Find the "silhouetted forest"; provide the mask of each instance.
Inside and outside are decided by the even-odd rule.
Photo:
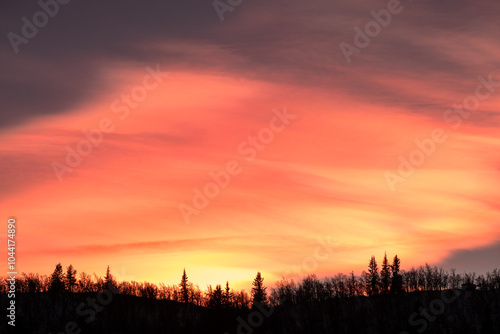
[[[255,275],[250,292],[234,290],[227,281],[223,285],[209,286],[204,290],[190,282],[185,269],[181,276],[180,283],[171,285],[131,281],[117,281],[108,267],[104,276],[79,272],[70,264],[64,271],[62,264],[57,264],[51,276],[22,273],[15,282],[17,311],[16,332],[29,333],[255,333],[500,333],[500,269],[484,274],[458,273],[453,268],[450,272],[429,264],[401,271],[401,262],[397,255],[390,262],[384,254],[380,269],[375,257],[371,257],[367,269],[358,276],[353,272],[320,279],[311,274],[298,283],[284,278],[268,290],[260,271]],[[5,306],[9,284],[6,277],[0,277],[0,298]],[[7,328],[5,320],[0,327]]]

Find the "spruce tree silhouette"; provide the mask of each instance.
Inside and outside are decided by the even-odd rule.
[[[379,286],[380,284],[379,279],[378,266],[375,257],[376,256],[372,256],[370,261],[369,264],[368,273],[365,273],[365,288],[369,296],[376,295],[378,294],[379,290]]]
[[[381,272],[381,290],[382,294],[387,294],[389,291],[391,276],[391,268],[388,261],[386,252],[384,255]]]
[[[181,279],[181,283],[179,284],[181,297],[181,301],[185,303],[188,303],[189,301],[189,286],[187,274],[186,275],[186,271],[184,268],[183,274]]]
[[[233,302],[234,296],[233,292],[230,290],[228,281],[226,281],[226,285],[223,296],[223,303],[224,307],[228,308],[231,307]]]
[[[252,302],[252,308],[256,308],[254,307],[258,304],[264,305],[262,306],[267,306],[267,295],[266,291],[267,287],[266,288],[263,284],[264,279],[262,277],[260,272],[258,272],[252,284],[253,285],[252,292],[253,301]]]
[[[50,281],[50,288],[49,288],[52,293],[59,293],[65,290],[64,276],[62,267],[61,263],[58,263],[54,271],[51,276]]]
[[[401,262],[397,255],[398,254],[396,254],[393,260],[393,264],[391,266],[392,274],[392,278],[391,287],[390,291],[395,294],[400,294],[402,291],[402,284],[403,284],[402,280],[402,276],[399,274]]]
[[[77,275],[77,270],[73,268],[74,267],[70,264],[67,268],[65,279],[65,281],[67,288],[70,292],[74,292],[77,284],[77,280],[76,273]]]
[[[117,282],[112,274],[111,274],[109,265],[107,266],[106,275],[104,281],[104,287],[102,288],[107,289],[113,291],[118,286]]]

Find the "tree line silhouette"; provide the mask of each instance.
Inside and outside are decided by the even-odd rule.
[[[357,276],[353,272],[320,279],[313,273],[296,282],[283,276],[269,291],[264,282],[264,277],[259,271],[254,278],[251,291],[233,289],[228,281],[214,286],[208,285],[204,291],[190,281],[186,270],[183,271],[178,284],[172,284],[129,281],[118,281],[107,266],[104,276],[79,272],[71,265],[64,269],[59,262],[50,276],[24,272],[16,279],[16,332],[41,334],[54,333],[128,333],[239,334],[367,333],[438,333],[490,334],[500,332],[500,269],[484,274],[467,273],[459,274],[455,270],[447,271],[429,264],[405,270],[401,270],[401,261],[397,255],[390,262],[385,254],[380,266],[373,255],[368,262],[367,269]],[[0,276],[0,303],[4,304],[8,299],[6,278]],[[0,322],[0,333],[7,327],[6,322]]]
[[[401,261],[396,254],[390,265],[385,253],[380,271],[376,260],[373,255],[369,262],[368,271],[363,271],[360,276],[356,276],[353,271],[348,275],[340,273],[333,277],[328,277],[321,280],[313,274],[308,276],[299,283],[284,278],[276,283],[276,287],[272,289],[270,300],[272,305],[279,305],[281,300],[296,303],[319,301],[325,301],[332,298],[343,298],[359,296],[394,295],[419,291],[441,291],[447,289],[478,289],[483,291],[500,290],[500,270],[496,269],[485,274],[478,275],[474,272],[459,274],[454,268],[449,272],[435,266],[426,265],[401,271]]]
[[[238,291],[231,288],[227,280],[223,289],[220,284],[213,287],[209,284],[204,292],[199,286],[189,282],[185,269],[179,284],[167,285],[162,282],[158,285],[148,282],[124,281],[118,282],[112,274],[108,265],[104,278],[82,272],[77,276],[77,270],[70,264],[65,271],[60,263],[56,265],[53,273],[49,276],[31,273],[23,273],[16,279],[16,292],[25,293],[38,293],[47,292],[51,294],[72,293],[94,293],[113,287],[113,291],[119,294],[153,299],[168,300],[215,309],[251,309],[255,303],[272,306],[288,303],[303,303],[328,300],[334,298],[386,295],[396,295],[418,291],[441,291],[447,289],[478,289],[483,291],[500,290],[500,270],[496,269],[485,274],[468,273],[458,274],[454,268],[449,272],[435,266],[426,265],[401,271],[401,261],[396,254],[390,264],[385,253],[380,270],[374,255],[370,259],[367,271],[363,271],[360,276],[356,276],[353,271],[348,275],[342,273],[319,280],[316,275],[311,274],[298,283],[284,277],[272,288],[269,296],[262,276],[259,271],[253,281],[250,294],[243,290]],[[8,289],[6,278],[0,277],[0,293],[7,293]]]

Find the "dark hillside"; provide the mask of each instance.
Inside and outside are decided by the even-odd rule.
[[[446,290],[444,291],[413,292],[398,295],[334,298],[319,302],[297,303],[284,303],[269,310],[218,310],[167,300],[159,300],[126,295],[113,295],[109,303],[102,294],[99,299],[96,293],[64,293],[54,299],[48,292],[16,294],[17,313],[16,333],[58,333],[210,333],[254,333],[309,334],[328,333],[399,333],[405,331],[409,333],[461,333],[465,334],[500,333],[500,291],[480,291]],[[7,299],[5,294],[0,294],[1,305],[6,305]],[[6,322],[1,322],[1,332],[6,334]]]

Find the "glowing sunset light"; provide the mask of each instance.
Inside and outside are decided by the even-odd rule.
[[[204,289],[209,285],[226,284],[249,291],[255,274],[260,271],[268,287],[298,268],[297,277],[315,274],[320,277],[366,270],[370,256],[400,256],[403,270],[426,263],[469,270],[455,255],[463,250],[478,254],[485,248],[500,249],[500,86],[498,28],[488,14],[499,10],[497,2],[471,8],[472,4],[460,3],[450,17],[442,17],[444,5],[426,2],[404,3],[405,10],[393,18],[392,23],[347,63],[339,45],[342,41],[352,42],[353,28],[370,19],[371,1],[361,1],[355,9],[352,4],[281,2],[280,16],[274,4],[267,9],[247,1],[221,23],[210,4],[202,11],[185,8],[177,18],[165,3],[156,5],[169,19],[156,27],[131,21],[122,33],[112,19],[105,29],[83,25],[81,16],[94,12],[83,5],[70,4],[35,38],[19,47],[19,54],[2,49],[3,86],[0,131],[1,213],[18,219],[18,272],[51,274],[56,264],[72,265],[79,271],[103,276],[108,264],[117,279],[178,284],[185,267],[191,282]],[[479,90],[488,96],[456,126],[458,114],[448,110],[467,100],[490,75],[492,79]],[[331,237],[333,252],[313,265],[304,265],[314,254],[320,238]],[[486,17],[481,28],[455,28],[468,17],[469,10]],[[426,147],[437,128],[444,140]],[[481,273],[496,267],[496,259],[481,264]],[[391,186],[386,173],[398,178]],[[88,41],[83,26],[93,31]],[[7,242],[6,234],[0,233],[0,243]],[[147,10],[153,21],[160,15]],[[77,36],[81,46],[65,34]],[[195,18],[186,21],[184,10]],[[420,17],[430,21],[422,27]]]

